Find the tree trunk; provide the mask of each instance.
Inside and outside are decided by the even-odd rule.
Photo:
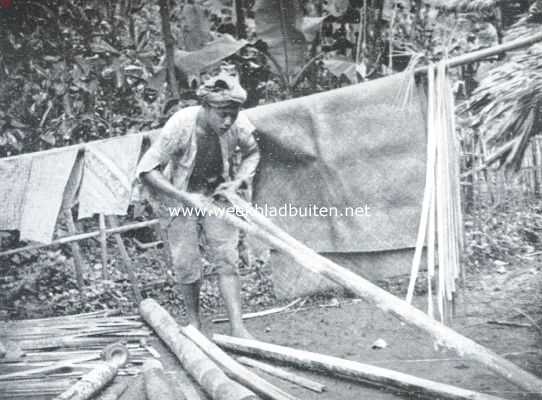
[[[162,34],[166,51],[166,65],[169,89],[173,97],[177,99],[179,98],[179,92],[177,84],[174,60],[174,40],[171,31],[169,16],[169,9],[168,0],[159,0],[162,30]]]

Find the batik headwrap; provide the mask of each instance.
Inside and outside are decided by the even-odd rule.
[[[233,103],[242,104],[247,100],[247,93],[240,84],[237,77],[221,72],[220,74],[205,81],[199,88],[196,94],[202,101],[204,103],[212,107],[225,107]]]

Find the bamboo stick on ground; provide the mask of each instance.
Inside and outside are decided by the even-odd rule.
[[[243,214],[248,217],[250,222],[246,222],[227,213],[219,214],[227,221],[237,227],[244,230],[289,255],[302,266],[329,279],[333,282],[349,290],[375,306],[397,317],[404,322],[430,334],[438,345],[447,347],[467,358],[479,362],[516,385],[530,392],[542,393],[542,380],[530,373],[521,369],[513,363],[499,356],[495,353],[429,317],[425,313],[386,291],[360,276],[322,256],[295,239],[279,228],[253,208],[248,203],[237,196],[232,196],[234,205],[242,210]],[[196,204],[188,199],[181,199],[191,205],[203,209],[207,209],[204,204]]]
[[[249,389],[228,378],[220,368],[206,356],[198,346],[179,332],[179,326],[167,311],[160,306],[157,302],[152,299],[146,299],[141,302],[139,307],[141,315],[145,320],[155,331],[179,360],[184,368],[203,388],[206,393],[214,400],[255,400],[258,398]]]
[[[95,231],[71,236],[62,237],[47,244],[37,244],[25,246],[18,248],[0,252],[0,257],[8,256],[25,251],[30,251],[62,244],[65,244],[92,238],[99,237],[101,232],[99,231]],[[105,234],[120,233],[135,230],[159,224],[159,219],[154,219],[152,220],[125,225],[117,228],[110,228],[105,230]]]
[[[409,395],[414,395],[432,399],[437,398],[479,400],[503,400],[497,397],[460,388],[450,385],[436,382],[391,370],[325,355],[252,340],[235,338],[222,335],[214,335],[212,340],[225,349],[247,355],[260,357],[289,364],[290,365],[340,377],[345,377],[380,387],[391,387]]]
[[[143,366],[142,371],[144,379],[145,389],[147,400],[185,400],[184,395],[175,394],[166,376],[162,365],[159,360],[151,359],[146,362]]]
[[[118,400],[127,389],[129,385],[129,379],[121,382],[115,382],[109,386],[98,396],[97,400]]]
[[[189,325],[181,328],[181,333],[194,342],[207,356],[221,367],[228,376],[249,388],[261,397],[265,399],[276,400],[296,400],[296,398],[266,381],[259,376],[237,362],[195,328]]]
[[[102,362],[95,368],[85,375],[76,383],[54,399],[55,400],[89,400],[112,381],[118,372],[119,365],[113,362]]]
[[[326,387],[319,383],[295,374],[280,368],[273,366],[263,362],[259,361],[246,357],[238,357],[236,360],[242,364],[256,368],[269,374],[287,381],[298,385],[307,389],[320,393],[324,391]]]

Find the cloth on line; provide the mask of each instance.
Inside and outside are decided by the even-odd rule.
[[[15,229],[20,231],[20,239],[48,243],[52,241],[55,226],[63,198],[65,188],[76,158],[78,151],[76,147],[68,147],[64,149],[48,152],[34,153],[0,160],[0,169],[4,183],[0,191],[0,198],[3,202],[4,211],[0,219],[0,230],[11,230]]]
[[[357,252],[380,251],[414,247],[424,185],[425,159],[425,133],[424,98],[419,90],[414,90],[407,104],[400,104],[400,98],[411,75],[397,74],[392,76],[335,90],[245,110],[246,114],[257,129],[262,157],[255,180],[254,203],[261,209],[266,210],[294,207],[299,215],[295,217],[289,210],[271,219],[294,237],[319,252]],[[332,216],[298,216],[314,206],[327,208]],[[351,216],[357,207],[359,216]]]
[[[83,175],[79,192],[79,219],[90,217],[98,213],[109,215],[125,215],[129,204],[136,167],[139,157],[143,136],[136,134],[112,138],[106,140],[88,143],[85,148]]]

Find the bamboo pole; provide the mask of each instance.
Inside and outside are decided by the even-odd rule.
[[[139,309],[142,316],[180,361],[183,367],[203,388],[206,393],[214,400],[256,400],[257,398],[250,390],[230,379],[223,372],[214,362],[210,360],[198,346],[179,332],[179,326],[167,311],[160,306],[157,302],[152,299],[145,299],[140,304]]]
[[[83,267],[84,263],[80,248],[78,242],[72,242],[70,245],[73,255],[75,272],[77,285],[80,290],[84,287],[83,271]],[[77,233],[75,223],[71,209],[65,209],[66,223],[69,235],[76,235]]]
[[[185,400],[184,395],[179,394],[174,392],[165,374],[162,364],[158,360],[150,359],[143,364],[142,370],[144,381],[146,395],[148,400]]]
[[[129,385],[129,381],[122,381],[120,382],[115,382],[109,386],[98,396],[97,400],[118,400],[127,389]]]
[[[451,68],[461,66],[467,64],[478,62],[486,58],[517,49],[530,46],[538,42],[542,41],[542,33],[538,33],[522,38],[521,38],[492,47],[468,53],[457,57],[451,58],[446,62],[446,67]],[[427,73],[428,69],[426,65],[415,70],[416,75],[417,74]]]
[[[213,341],[228,350],[252,356],[262,357],[270,360],[282,362],[300,368],[304,368],[333,376],[352,379],[364,383],[368,383],[379,387],[394,388],[406,393],[409,397],[413,395],[431,399],[437,398],[479,400],[499,400],[497,397],[421,378],[391,370],[325,355],[257,341],[230,337],[222,335],[213,335]]]
[[[100,231],[95,231],[93,232],[68,236],[53,241],[53,242],[46,244],[35,244],[0,252],[0,257],[8,256],[25,251],[35,250],[39,249],[83,240],[100,236]],[[154,220],[147,221],[126,225],[116,228],[110,228],[105,230],[106,234],[120,233],[160,224],[158,219],[152,219]]]
[[[181,328],[181,333],[197,345],[207,356],[224,370],[226,374],[243,385],[247,387],[264,399],[277,400],[296,400],[296,397],[292,396],[266,381],[236,361],[228,355],[214,343],[209,340],[199,331],[194,327],[189,325]]]
[[[118,371],[119,365],[113,362],[102,362],[79,380],[72,386],[58,396],[53,399],[56,400],[88,400],[92,398],[110,382],[114,379]]]
[[[256,368],[267,373],[271,375],[292,383],[296,384],[304,388],[311,390],[315,392],[320,393],[324,391],[326,387],[319,383],[285,370],[268,364],[263,362],[259,361],[246,357],[238,357],[237,361],[244,365]]]
[[[102,268],[103,276],[103,280],[109,280],[109,275],[107,269],[108,260],[107,247],[107,239],[105,219],[105,215],[101,213],[99,215],[99,226],[100,234],[99,238],[101,253]]]
[[[499,356],[492,351],[465,337],[448,327],[432,319],[420,310],[377,286],[362,277],[322,256],[295,239],[275,225],[238,196],[233,195],[234,204],[242,209],[243,215],[248,216],[251,223],[246,222],[227,213],[216,213],[230,223],[242,229],[289,255],[302,266],[329,279],[333,282],[349,290],[384,311],[390,313],[406,323],[430,334],[438,344],[453,350],[465,357],[478,362],[520,387],[533,392],[542,392],[542,381],[532,374],[523,370],[511,362]],[[209,208],[202,204],[197,204],[190,198],[178,195],[179,199],[189,205],[203,209]]]
[[[137,278],[132,268],[131,261],[121,236],[120,233],[114,233],[113,235],[117,244],[121,257],[124,267],[124,271],[128,274],[134,293],[135,298],[138,303],[142,301],[141,291],[139,290]],[[112,215],[108,217],[108,221],[113,228],[115,228],[119,226],[117,217]]]

